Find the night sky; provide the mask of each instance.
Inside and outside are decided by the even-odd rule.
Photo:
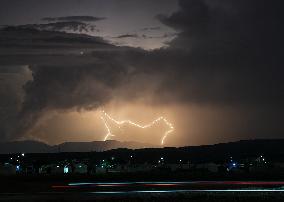
[[[283,50],[283,1],[247,0],[109,0],[53,0],[49,1],[29,0],[0,0],[0,141],[24,140],[29,139],[55,144],[67,141],[86,141],[103,140],[107,131],[100,117],[103,109],[118,121],[128,119],[144,125],[163,115],[174,127],[174,131],[165,139],[165,145],[172,146],[211,144],[246,139],[268,139],[284,137],[283,116],[284,89]],[[161,122],[147,129],[141,129],[130,126],[119,127],[114,123],[108,123],[114,135],[111,139],[159,144],[167,126]]]

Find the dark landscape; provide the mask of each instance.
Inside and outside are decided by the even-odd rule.
[[[91,200],[108,201],[114,200],[123,201],[143,201],[147,200],[162,201],[169,197],[181,201],[224,201],[228,200],[237,201],[248,201],[281,200],[283,196],[282,192],[284,185],[284,153],[280,152],[284,145],[284,140],[246,140],[235,142],[201,146],[152,148],[139,148],[144,144],[132,143],[121,143],[117,141],[82,143],[71,143],[74,147],[68,147],[69,152],[61,152],[57,146],[49,146],[43,143],[27,141],[17,142],[12,142],[6,145],[16,145],[18,150],[14,151],[10,148],[9,153],[3,154],[4,150],[0,156],[1,192],[1,201],[18,200],[37,200],[42,199],[55,201],[68,200],[82,200],[87,201]],[[80,144],[84,145],[88,144],[94,147],[89,147],[90,151],[78,150]],[[27,146],[32,153],[26,152]],[[115,148],[122,145],[126,148]]]

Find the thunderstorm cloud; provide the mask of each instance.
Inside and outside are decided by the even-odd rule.
[[[34,126],[43,114],[51,110],[62,111],[79,110],[92,110],[105,105],[115,100],[120,100],[129,102],[148,97],[147,102],[153,106],[179,104],[177,105],[201,106],[215,110],[229,108],[236,112],[240,112],[238,119],[249,117],[248,123],[243,125],[245,138],[255,138],[272,135],[279,138],[284,133],[280,116],[283,112],[284,93],[282,49],[281,45],[283,30],[280,23],[283,19],[283,4],[279,1],[268,2],[263,0],[236,1],[230,0],[179,0],[179,9],[168,15],[158,14],[152,18],[177,31],[175,38],[167,42],[168,46],[153,50],[144,50],[140,48],[128,47],[119,47],[111,44],[102,38],[80,34],[58,32],[58,30],[39,29],[40,26],[70,26],[77,29],[84,22],[104,20],[104,18],[85,16],[51,17],[43,19],[50,23],[31,26],[10,26],[2,28],[0,32],[0,92],[1,96],[0,111],[2,122],[0,126],[0,134],[1,140],[12,140],[26,135]],[[235,133],[233,128],[238,126],[232,125],[225,126],[225,133]],[[117,37],[122,38],[137,38],[138,34],[125,34]],[[157,26],[142,29],[153,30],[160,30]],[[188,141],[185,131],[183,140]],[[217,134],[212,126],[212,133]]]

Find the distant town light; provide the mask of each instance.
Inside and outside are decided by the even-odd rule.
[[[10,159],[11,160],[13,160],[12,156]]]
[[[69,170],[68,166],[65,166],[64,169],[64,173],[68,173],[69,171]]]
[[[164,160],[163,156],[162,158],[161,156],[161,160]]]
[[[59,168],[59,165],[55,166],[58,168]]]
[[[20,166],[18,164],[16,167],[16,171],[19,171],[20,170]]]
[[[132,154],[130,157],[133,158]]]
[[[26,155],[23,153],[20,155],[24,157]]]

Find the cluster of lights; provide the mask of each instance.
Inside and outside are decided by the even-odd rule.
[[[12,162],[16,163],[16,171],[19,172],[21,167],[20,165],[21,163],[21,158],[24,158],[25,157],[25,153],[22,153],[18,155],[14,158],[12,157],[8,158],[10,159],[10,162]],[[11,163],[6,163],[4,164],[8,165]]]
[[[239,165],[235,160],[234,162],[233,157],[230,157],[229,165],[228,166],[227,171],[230,171],[231,169],[239,167]]]
[[[160,160],[158,160],[159,165],[160,163],[164,163],[164,157],[161,157]]]
[[[100,162],[99,166],[97,165],[95,165],[102,168],[107,168],[105,169],[110,168],[114,168],[114,166],[115,166],[113,161],[115,160],[115,157],[111,157],[111,160],[104,160],[104,159]]]
[[[260,161],[264,162],[266,164],[268,162],[266,162],[264,157],[261,155],[260,157]]]
[[[105,142],[110,136],[116,136],[111,133],[111,129],[108,124],[106,118],[111,121],[118,125],[119,128],[122,126],[120,125],[129,124],[136,127],[144,129],[149,128],[153,126],[162,120],[169,128],[164,134],[161,140],[161,145],[163,145],[165,140],[168,135],[174,131],[174,128],[172,124],[165,118],[161,116],[150,123],[145,125],[141,125],[133,122],[134,121],[128,120],[117,121],[104,111],[102,111],[102,114],[101,119],[103,120],[107,133],[104,139]]]

